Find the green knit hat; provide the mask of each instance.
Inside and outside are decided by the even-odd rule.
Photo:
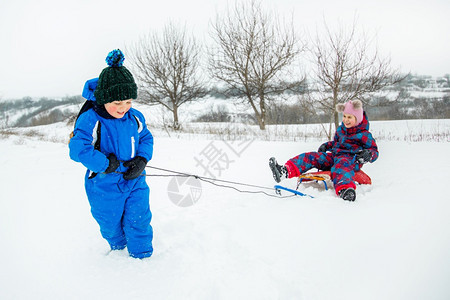
[[[109,53],[106,59],[108,66],[104,69],[102,71],[99,77],[98,84],[94,93],[97,104],[102,105],[111,102],[137,98],[137,86],[132,75],[127,68],[123,66],[124,56],[121,50],[117,49]]]

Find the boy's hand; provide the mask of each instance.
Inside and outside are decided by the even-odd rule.
[[[367,149],[362,150],[358,151],[355,155],[357,161],[362,164],[369,162],[372,158],[372,153]]]
[[[113,153],[112,153],[107,157],[109,161],[109,164],[107,168],[104,172],[106,174],[108,174],[113,172],[120,166],[120,162],[118,160],[115,154]]]
[[[128,170],[123,174],[123,178],[126,180],[131,180],[136,178],[140,176],[145,168],[147,164],[147,160],[141,156],[137,156],[132,159],[123,163],[123,166],[128,168]]]

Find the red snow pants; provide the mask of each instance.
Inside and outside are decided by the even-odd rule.
[[[356,188],[354,177],[356,171],[360,170],[360,164],[350,155],[344,155],[334,156],[334,154],[330,152],[308,152],[299,155],[287,161],[285,165],[289,173],[288,178],[297,177],[298,176],[313,168],[317,168],[319,170],[331,170],[331,178],[335,188],[336,194],[338,194],[340,190],[348,188]]]

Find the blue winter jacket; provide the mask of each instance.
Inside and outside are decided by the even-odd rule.
[[[137,110],[131,108],[121,119],[111,118],[104,118],[91,109],[82,114],[78,119],[75,126],[74,135],[70,141],[69,145],[70,151],[70,158],[76,162],[80,162],[92,173],[101,173],[105,171],[110,163],[107,157],[110,153],[114,153],[120,162],[128,161],[136,156],[144,157],[147,161],[152,158],[153,150],[153,137],[146,125],[144,115]],[[94,149],[94,145],[97,139],[97,126],[101,122],[101,128],[100,151]],[[120,166],[116,171],[121,172],[125,172],[127,168],[120,164]]]

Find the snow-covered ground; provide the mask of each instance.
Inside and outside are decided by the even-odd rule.
[[[45,141],[41,138],[11,136],[0,140],[0,299],[396,299],[450,299],[450,201],[449,192],[450,144],[447,136],[442,142],[412,142],[407,138],[379,137],[380,158],[363,168],[373,179],[373,186],[358,186],[357,201],[352,203],[341,200],[318,184],[305,184],[301,190],[315,197],[276,198],[264,195],[243,193],[202,182],[196,182],[197,189],[178,182],[179,195],[191,195],[198,202],[188,207],[174,205],[174,179],[170,177],[148,177],[154,232],[154,256],[144,260],[132,259],[123,251],[109,253],[107,244],[101,237],[97,225],[91,216],[83,185],[84,167],[70,160],[67,145],[62,142],[70,128],[59,124],[34,128],[55,142]],[[156,132],[154,158],[148,165],[173,170],[268,187],[275,185],[268,167],[268,158],[275,155],[281,163],[298,153],[318,149],[318,140],[301,140],[294,142],[245,139],[238,142],[215,140],[204,136],[177,138],[164,136],[163,132]],[[388,127],[397,134],[411,135],[403,123],[392,122]],[[214,149],[221,159],[213,163],[206,158]],[[376,138],[382,127],[373,122],[372,129]],[[441,129],[448,130],[449,120],[441,121]],[[154,169],[147,169],[149,174],[167,174]],[[285,185],[295,188],[296,180],[288,180]],[[246,190],[262,190],[258,188],[237,187]],[[263,190],[274,195],[272,190]]]

